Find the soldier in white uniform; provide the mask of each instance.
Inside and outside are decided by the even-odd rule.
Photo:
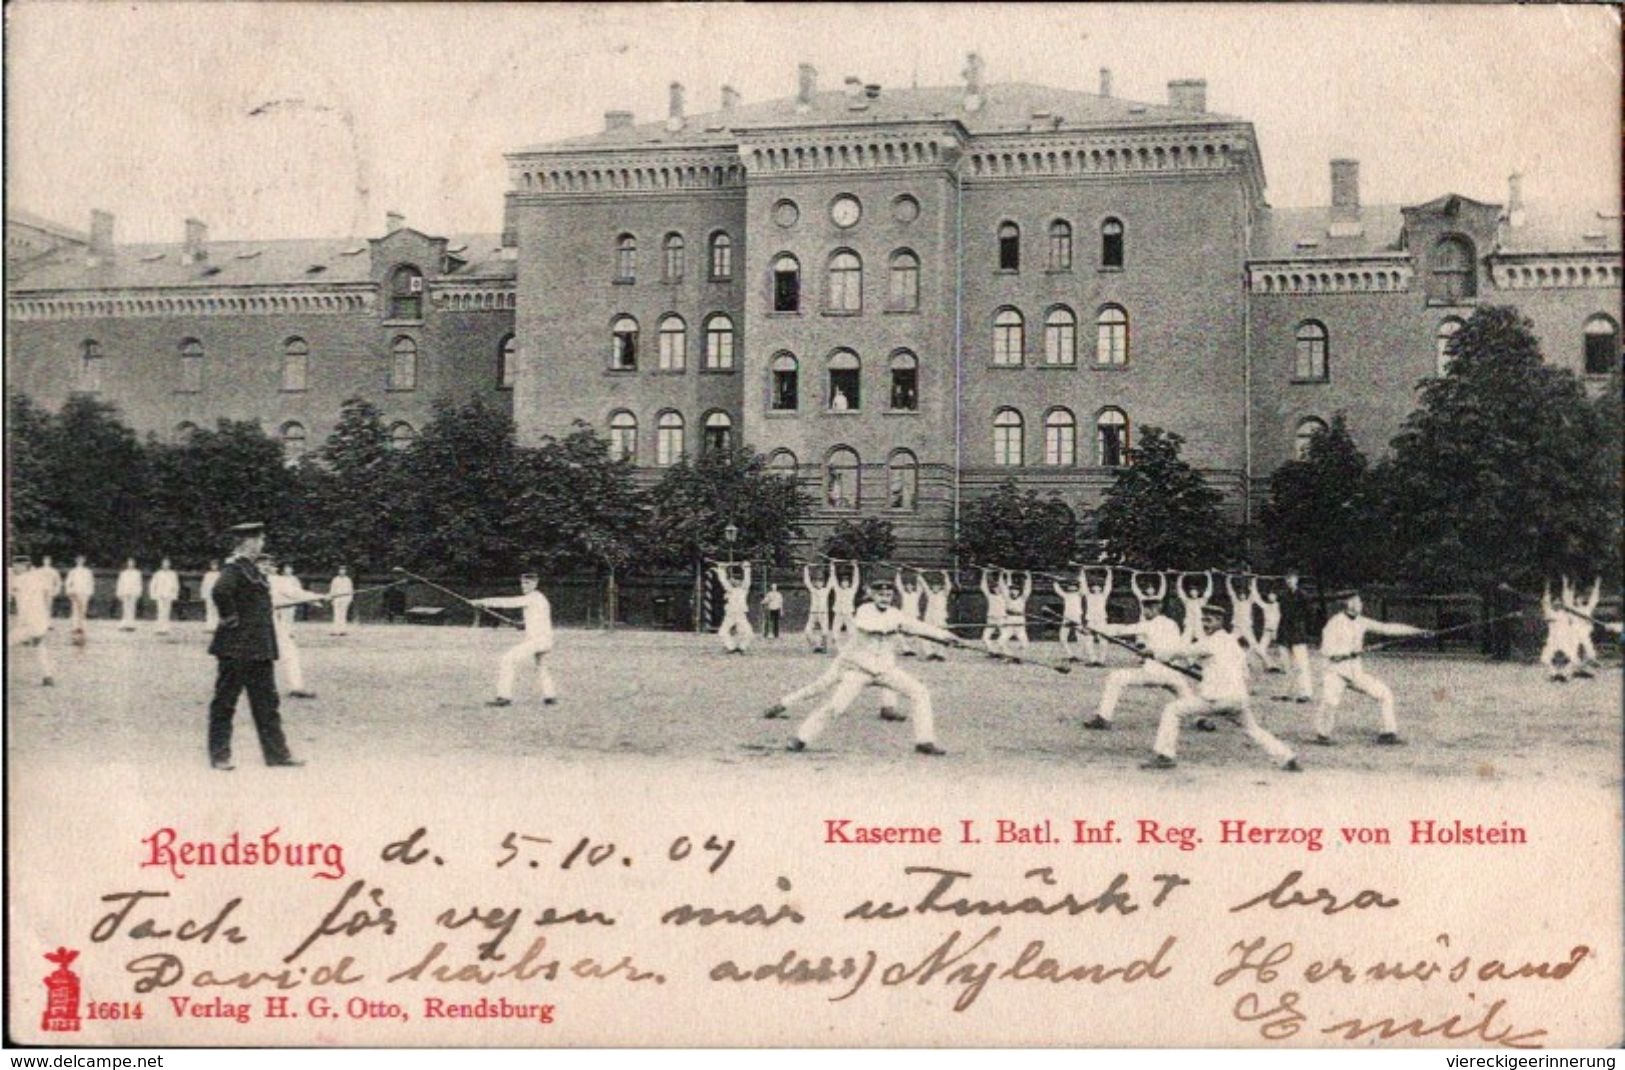
[[[927,625],[942,630],[948,630],[949,612],[949,603],[954,587],[952,576],[947,570],[942,570],[940,574],[942,582],[940,587],[931,585],[928,574],[922,573],[920,577],[925,599],[922,621]],[[947,660],[940,646],[932,644],[924,656],[929,660]]]
[[[1252,586],[1252,599],[1259,608],[1262,616],[1262,627],[1258,642],[1258,650],[1267,672],[1280,674],[1286,671],[1284,664],[1286,659],[1283,652],[1277,650],[1277,641],[1282,615],[1282,610],[1278,593],[1273,586],[1261,591],[1258,580],[1255,576]],[[1284,655],[1279,659],[1283,664],[1277,664],[1277,653]]]
[[[30,646],[34,648],[42,686],[53,686],[54,666],[45,642],[49,632],[51,579],[42,571],[33,569],[30,557],[20,555],[13,559],[13,565],[7,576],[9,593],[16,606],[16,620],[8,631],[7,647]]]
[[[37,570],[42,572],[44,577],[42,582],[45,586],[48,598],[47,607],[47,618],[54,618],[55,600],[64,593],[65,586],[63,575],[54,567],[51,556],[47,555],[41,558],[41,563]]]
[[[842,582],[839,573],[838,562],[832,561],[830,566],[833,589],[833,602],[834,620],[832,628],[832,637],[838,643],[843,642],[852,634],[857,596],[862,581],[860,564],[853,561],[851,583]]]
[[[1574,669],[1567,650],[1568,625],[1569,617],[1553,600],[1549,580],[1544,587],[1541,602],[1542,617],[1546,624],[1546,635],[1538,660],[1545,668],[1551,682],[1567,683],[1568,673]],[[1556,662],[1559,655],[1563,655],[1564,663],[1560,668]],[[1568,583],[1566,576],[1562,583]]]
[[[983,643],[990,656],[997,656],[999,647],[1003,645],[1003,634],[1006,617],[1006,590],[1004,586],[1004,574],[984,566],[981,577],[981,589],[986,602],[986,615],[982,638]]]
[[[199,592],[204,605],[205,615],[204,627],[208,631],[215,631],[219,623],[218,611],[212,597],[213,592],[220,578],[219,562],[211,559],[208,569],[201,577]]]
[[[1132,570],[1130,578],[1130,584],[1140,610],[1142,622],[1147,619],[1145,615],[1147,604],[1155,602],[1160,610],[1167,597],[1168,589],[1168,579],[1164,573],[1144,573],[1138,570]],[[1153,576],[1157,582],[1154,587],[1148,584],[1142,585],[1143,576]]]
[[[830,638],[830,603],[835,584],[833,565],[825,572],[825,581],[821,584],[814,582],[812,565],[803,565],[803,581],[809,597],[808,615],[803,634],[811,648],[818,652],[826,651]]]
[[[554,645],[550,605],[546,597],[538,590],[539,576],[533,572],[520,576],[521,595],[515,596],[500,596],[472,600],[475,605],[496,609],[519,609],[523,610],[524,640],[512,647],[504,654],[500,663],[495,697],[487,706],[504,707],[512,705],[516,673],[520,665],[528,658],[534,660],[537,685],[545,705],[554,705],[557,700],[554,681],[546,665],[546,659]]]
[[[149,583],[149,594],[156,605],[156,630],[158,634],[168,634],[170,630],[171,618],[175,602],[179,597],[180,589],[178,576],[171,566],[170,559],[164,557],[159,568],[153,575]]]
[[[1086,567],[1080,570],[1079,576],[1084,602],[1084,625],[1096,631],[1103,631],[1108,621],[1108,607],[1114,579],[1114,571],[1110,566],[1100,569],[1104,577],[1102,584],[1098,588],[1092,585],[1089,575],[1091,570]],[[1105,665],[1106,641],[1091,632],[1086,632],[1083,641],[1088,665],[1100,666]]]
[[[1003,577],[1005,593],[1005,624],[1000,639],[1000,651],[1007,654],[1012,640],[1025,655],[1029,650],[1026,608],[1032,589],[1032,574],[1026,570],[1019,574],[1022,579],[1018,587],[1015,574],[1007,571]]]
[[[737,568],[741,570],[736,578],[733,565],[719,563],[714,566],[714,571],[724,595],[724,617],[718,630],[725,652],[743,654],[747,652],[754,634],[748,615],[748,606],[751,578],[751,565],[747,562]]]
[[[802,751],[821,734],[829,718],[843,712],[866,686],[877,686],[909,698],[914,717],[915,751],[930,756],[946,753],[936,744],[931,696],[923,684],[896,665],[895,639],[900,634],[912,634],[951,644],[957,642],[951,632],[910,620],[892,605],[894,594],[890,584],[882,580],[869,588],[873,601],[859,607],[853,618],[853,638],[840,655],[840,674],[829,697],[809,714],[787,745],[790,751]]]
[[[1108,635],[1139,638],[1147,654],[1138,667],[1118,669],[1108,674],[1099,706],[1094,717],[1083,723],[1086,729],[1109,730],[1122,690],[1130,686],[1159,688],[1174,691],[1181,700],[1193,696],[1188,677],[1170,666],[1167,662],[1186,657],[1191,645],[1183,640],[1179,625],[1163,614],[1160,601],[1141,602],[1141,621],[1133,624],[1107,624],[1099,630]]]
[[[1594,580],[1588,596],[1582,599],[1571,593],[1567,604],[1577,612],[1570,615],[1573,638],[1571,645],[1574,661],[1574,676],[1591,679],[1598,664],[1595,645],[1593,639],[1593,621],[1601,595],[1600,576]]]
[[[1052,580],[1052,589],[1062,603],[1061,621],[1058,630],[1058,641],[1064,657],[1070,661],[1080,661],[1073,644],[1080,644],[1087,650],[1094,637],[1083,631],[1083,586],[1085,581],[1081,572],[1076,582],[1069,578]]]
[[[314,692],[307,689],[302,666],[302,656],[294,635],[294,629],[299,605],[322,601],[325,597],[305,590],[290,564],[284,564],[279,573],[274,567],[274,562],[267,556],[262,559],[262,569],[267,577],[273,608],[273,621],[279,656],[277,664],[284,674],[288,697],[310,699],[317,697]]]
[[[115,594],[121,605],[120,629],[124,631],[135,631],[138,602],[142,594],[143,584],[142,576],[133,559],[128,559],[126,566],[116,579]]]
[[[1222,630],[1224,612],[1216,606],[1204,610],[1204,637],[1190,649],[1190,657],[1204,661],[1202,679],[1194,696],[1176,698],[1164,707],[1153,747],[1153,757],[1141,768],[1168,769],[1176,765],[1178,738],[1181,718],[1193,714],[1205,717],[1222,714],[1236,717],[1249,737],[1288,771],[1301,771],[1292,750],[1259,723],[1252,711],[1248,687],[1248,656],[1238,633],[1241,627],[1238,620],[1231,631]]]
[[[1321,651],[1327,662],[1323,683],[1322,701],[1317,710],[1314,743],[1331,746],[1337,709],[1345,689],[1352,688],[1375,699],[1379,704],[1382,729],[1377,739],[1378,744],[1397,745],[1402,742],[1397,732],[1394,696],[1385,684],[1365,671],[1361,658],[1366,634],[1400,637],[1421,634],[1423,630],[1409,625],[1379,621],[1362,616],[1363,602],[1356,591],[1345,598],[1342,611],[1331,616],[1322,632]]]
[[[1202,612],[1211,599],[1214,592],[1213,573],[1181,573],[1176,577],[1175,589],[1183,608],[1182,634],[1187,644],[1195,645],[1203,636]],[[1202,577],[1206,583],[1198,594],[1188,586],[1186,581],[1193,577]]]
[[[341,565],[330,582],[327,592],[332,604],[332,635],[346,635],[349,631],[349,613],[353,600],[354,584],[345,567]]]
[[[88,613],[88,606],[94,594],[95,584],[94,573],[86,566],[86,558],[81,555],[76,557],[75,565],[69,572],[64,586],[70,602],[70,624],[75,643],[83,643]]]
[[[924,593],[923,574],[916,573],[911,585],[903,568],[898,568],[895,579],[897,606],[904,616],[913,621],[922,620]],[[913,657],[922,653],[923,642],[906,634],[899,639],[899,653],[903,656]]]

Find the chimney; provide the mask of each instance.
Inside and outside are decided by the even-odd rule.
[[[604,128],[606,132],[615,130],[630,129],[633,125],[633,113],[629,111],[605,111],[604,116]]]
[[[206,261],[207,225],[197,219],[189,218],[185,221],[185,236],[181,263],[190,264]]]
[[[386,215],[385,235],[393,234],[396,231],[402,229],[405,223],[405,217],[399,211],[388,211]]]
[[[810,64],[803,63],[798,65],[798,81],[797,110],[803,112],[810,110],[817,88],[817,72],[815,67]]]
[[[669,89],[669,107],[666,125],[667,130],[673,132],[682,130],[684,126],[684,88],[680,82],[671,82]]]
[[[1103,98],[1110,98],[1112,95],[1112,73],[1110,68],[1103,67],[1099,69],[1099,95]]]
[[[110,213],[96,208],[91,214],[88,260],[92,266],[110,261],[114,254],[114,229],[115,217]]]
[[[1332,199],[1328,235],[1334,237],[1347,237],[1358,236],[1363,233],[1360,212],[1359,185],[1359,164],[1357,160],[1344,158],[1331,160],[1330,165]]]
[[[1206,112],[1206,81],[1202,79],[1185,79],[1168,82],[1169,105],[1174,108],[1197,112]]]
[[[861,79],[856,76],[850,75],[844,79],[844,89],[846,94],[849,99],[859,99],[863,94],[863,83]]]
[[[1523,197],[1522,187],[1523,175],[1515,172],[1508,176],[1508,192],[1505,212],[1508,225],[1515,228],[1524,224],[1526,217],[1526,212]]]
[[[980,110],[983,103],[984,79],[984,65],[979,53],[972,52],[967,55],[965,68],[962,73],[965,83],[965,93],[964,106],[966,111],[973,112]]]
[[[740,95],[736,89],[728,85],[723,85],[721,91],[721,107],[723,111],[730,111],[737,107],[740,102]]]

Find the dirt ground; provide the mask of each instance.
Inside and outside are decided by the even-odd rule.
[[[777,696],[816,677],[829,663],[796,637],[757,643],[748,656],[725,655],[715,637],[657,632],[562,630],[551,663],[562,701],[544,708],[524,677],[513,707],[489,709],[498,658],[518,633],[462,627],[364,626],[341,638],[314,623],[298,632],[313,700],[282,699],[284,722],[294,750],[313,770],[357,763],[431,767],[545,761],[621,768],[627,761],[689,762],[704,766],[837,769],[862,777],[925,765],[944,767],[936,774],[1155,779],[1177,784],[1247,775],[1255,782],[1286,778],[1234,728],[1181,735],[1181,767],[1168,775],[1140,771],[1166,692],[1136,688],[1125,691],[1113,732],[1084,732],[1079,726],[1098,701],[1107,670],[1078,666],[1069,676],[954,651],[947,662],[901,661],[933,690],[944,760],[915,756],[909,726],[879,722],[874,692],[865,695],[804,755],[783,754],[782,745],[808,706],[777,722],[760,717]],[[1596,679],[1551,685],[1535,665],[1380,653],[1367,658],[1368,668],[1394,688],[1405,748],[1377,747],[1375,704],[1351,693],[1339,714],[1339,747],[1307,747],[1312,707],[1272,701],[1286,677],[1256,675],[1253,683],[1260,719],[1299,752],[1308,779],[1331,772],[1409,774],[1415,777],[1572,781],[1594,786],[1619,785],[1622,736],[1620,671],[1606,668]],[[95,621],[85,647],[72,647],[60,620],[49,640],[57,665],[55,688],[40,688],[30,652],[12,649],[7,674],[8,753],[12,760],[206,769],[203,740],[214,669],[201,625],[189,622],[160,637],[146,621],[135,634]],[[236,724],[239,765],[259,765],[245,697]],[[1058,658],[1054,644],[1036,644],[1035,656]]]

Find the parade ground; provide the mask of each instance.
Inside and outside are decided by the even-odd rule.
[[[369,625],[337,637],[315,622],[298,633],[312,699],[282,698],[283,723],[303,770],[262,770],[245,696],[235,723],[236,774],[209,773],[203,738],[215,668],[201,624],[183,623],[165,637],[146,622],[134,633],[94,620],[85,646],[73,647],[60,620],[49,638],[56,665],[55,687],[41,688],[30,651],[13,649],[7,676],[7,754],[13,766],[144,766],[178,776],[324,778],[326,771],[397,765],[403,769],[530,769],[540,762],[634,770],[640,763],[773,772],[841,770],[841,779],[921,774],[1026,776],[1063,783],[1074,776],[1172,784],[1245,780],[1290,785],[1331,774],[1419,779],[1454,778],[1619,785],[1621,744],[1621,673],[1611,663],[1595,678],[1550,684],[1536,665],[1428,655],[1368,654],[1367,668],[1394,689],[1404,747],[1378,747],[1376,704],[1354,693],[1344,697],[1334,747],[1310,746],[1312,706],[1272,700],[1288,678],[1254,673],[1255,709],[1266,726],[1299,752],[1305,774],[1281,773],[1228,723],[1209,735],[1185,726],[1176,771],[1142,772],[1166,691],[1128,688],[1111,732],[1081,729],[1098,702],[1109,668],[1130,665],[1130,655],[1114,651],[1107,669],[1076,665],[1068,675],[955,650],[946,662],[899,659],[932,690],[944,759],[915,755],[909,725],[881,722],[874,690],[867,691],[805,754],[784,754],[783,744],[811,706],[798,706],[783,720],[764,720],[761,713],[781,695],[816,678],[830,663],[796,636],[757,642],[747,656],[726,655],[714,635],[562,629],[549,663],[561,693],[558,705],[543,706],[524,670],[513,706],[489,709],[498,659],[519,634],[492,628]],[[1057,646],[1035,643],[1033,656],[1059,660]]]

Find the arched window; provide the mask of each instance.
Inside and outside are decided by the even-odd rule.
[[[1107,305],[1097,315],[1097,366],[1126,366],[1129,358],[1129,324],[1126,311],[1118,305]]]
[[[515,382],[517,368],[516,335],[508,334],[499,345],[497,382],[499,389],[512,389]]]
[[[663,467],[675,465],[681,460],[684,452],[684,422],[680,413],[668,410],[659,414],[657,421],[657,465]]]
[[[286,392],[302,392],[308,389],[309,347],[303,338],[293,337],[285,340],[282,358],[281,389]]]
[[[658,330],[658,366],[660,371],[677,372],[685,371],[686,366],[686,324],[679,315],[669,314],[661,319]]]
[[[770,406],[773,412],[793,412],[797,410],[799,389],[798,362],[794,355],[787,352],[780,352],[774,356],[771,365],[771,387]]]
[[[636,238],[629,233],[623,233],[617,237],[615,255],[615,281],[621,283],[631,283],[635,281],[636,269]]]
[[[1429,299],[1455,303],[1476,297],[1476,259],[1472,243],[1461,235],[1448,235],[1438,240],[1433,250]]]
[[[1122,222],[1115,218],[1108,218],[1101,223],[1101,267],[1119,269],[1123,267],[1125,262],[1125,231]]]
[[[857,453],[848,447],[841,446],[831,450],[827,458],[825,474],[825,502],[830,509],[856,510],[860,504],[860,461]]]
[[[735,367],[735,332],[731,318],[724,314],[713,314],[706,322],[705,333],[704,366],[707,370],[720,371],[729,371]]]
[[[862,307],[862,267],[860,258],[850,251],[842,250],[831,255],[828,266],[828,310],[840,312],[860,312]]]
[[[1328,349],[1328,333],[1323,324],[1313,320],[1300,323],[1296,332],[1296,353],[1293,377],[1296,382],[1326,382],[1329,378]]]
[[[1076,464],[1076,445],[1077,429],[1075,415],[1067,408],[1054,408],[1045,417],[1045,465],[1070,467]]]
[[[718,232],[712,235],[710,242],[710,278],[714,281],[728,281],[732,275],[732,240],[727,232]]]
[[[1053,271],[1068,271],[1072,270],[1073,248],[1073,231],[1070,223],[1064,220],[1056,220],[1051,223],[1049,229],[1049,269]]]
[[[1587,319],[1583,325],[1584,368],[1587,375],[1606,375],[1612,373],[1619,365],[1619,329],[1615,321],[1606,315],[1598,314]]]
[[[861,407],[861,363],[856,353],[849,350],[837,350],[828,360],[828,386],[827,407],[830,412],[858,411]]]
[[[638,337],[639,329],[637,321],[629,316],[620,316],[612,323],[612,348],[610,362],[610,371],[636,371],[638,355]]]
[[[185,445],[198,430],[197,424],[188,421],[182,421],[175,426],[173,433],[174,441],[178,444]]]
[[[781,448],[773,451],[768,457],[767,468],[770,473],[781,478],[797,479],[799,467],[796,455],[790,450]]]
[[[1451,341],[1464,325],[1463,321],[1456,317],[1448,317],[1440,322],[1435,336],[1436,348],[1436,374],[1441,377],[1446,375],[1454,358],[1450,350]]]
[[[1294,437],[1294,459],[1301,462],[1308,459],[1315,436],[1327,431],[1327,423],[1315,417],[1308,417],[1303,419],[1298,423]]]
[[[798,312],[800,305],[800,288],[799,265],[796,259],[787,253],[776,258],[772,266],[773,282],[773,312]]]
[[[1052,309],[1047,315],[1045,325],[1045,364],[1053,366],[1073,366],[1076,362],[1076,315],[1068,308],[1062,306]]]
[[[393,343],[388,385],[388,389],[394,391],[410,391],[416,388],[418,371],[417,364],[418,352],[416,343],[411,337],[399,336]]]
[[[663,281],[670,283],[680,282],[684,274],[684,241],[681,235],[676,233],[668,233],[663,242]]]
[[[714,411],[704,417],[703,434],[703,448],[708,453],[729,452],[732,448],[732,421],[726,412]]]
[[[993,424],[994,436],[993,463],[997,466],[1021,466],[1024,461],[1024,428],[1023,419],[1019,412],[1010,408],[1002,408],[995,413]]]
[[[909,250],[901,250],[892,254],[890,261],[888,307],[894,310],[915,311],[919,306],[919,258]]]
[[[912,352],[901,350],[892,354],[890,361],[890,393],[889,406],[891,411],[906,412],[918,411],[918,360]]]
[[[415,431],[409,423],[403,422],[397,422],[390,427],[389,438],[391,448],[396,451],[403,451],[409,449],[415,441]]]
[[[626,410],[618,410],[611,414],[609,422],[609,456],[612,461],[625,461],[635,464],[637,459],[637,420],[634,414]]]
[[[1014,222],[1005,222],[998,227],[998,270],[1013,272],[1020,270],[1020,228]]]
[[[81,344],[81,359],[78,389],[86,393],[98,393],[102,388],[102,354],[98,340],[86,339]]]
[[[1130,463],[1130,429],[1126,414],[1118,408],[1108,408],[1101,411],[1097,419],[1097,463],[1102,467],[1124,467]]]
[[[188,338],[181,343],[179,349],[179,361],[176,391],[180,393],[198,393],[202,391],[204,371],[204,348],[200,340]]]
[[[1020,312],[1012,308],[1003,308],[996,313],[994,323],[993,365],[998,366],[1020,366],[1024,359],[1024,323]]]
[[[288,422],[281,427],[279,436],[282,445],[285,463],[290,466],[299,464],[306,453],[307,435],[305,427],[297,422]]]
[[[916,507],[918,488],[918,460],[910,450],[900,449],[892,453],[888,462],[888,503],[892,510],[912,510]]]
[[[396,268],[392,274],[389,291],[389,316],[390,320],[415,321],[423,319],[423,301],[424,281],[421,273],[414,267],[404,265]]]

